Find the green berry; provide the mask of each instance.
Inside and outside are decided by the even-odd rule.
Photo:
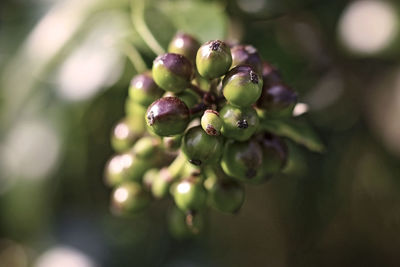
[[[262,162],[263,164],[263,154],[261,146],[256,142],[251,140],[244,142],[239,142],[230,140],[225,145],[223,154],[221,160],[221,166],[224,172],[228,175],[239,180],[239,181],[250,182],[253,180],[257,180],[263,177]]]
[[[256,48],[251,45],[236,45],[231,48],[232,60],[232,67],[235,67],[241,65],[248,65],[252,67],[258,74],[262,74],[263,67],[263,63],[261,58]]]
[[[228,101],[233,105],[240,107],[246,107],[251,105],[257,101],[261,94],[262,89],[263,81],[260,75],[249,66],[244,65],[242,66],[238,66],[229,71],[223,80],[222,86],[223,94]]]
[[[111,158],[106,165],[105,172],[105,181],[108,185],[113,186],[120,184],[126,181],[139,181],[143,175],[153,164],[150,160],[144,160],[140,159],[131,153],[123,153],[125,154],[116,155]]]
[[[129,97],[135,102],[145,107],[146,107],[159,98],[163,95],[164,91],[156,84],[151,76],[151,73],[144,73],[135,76],[132,80],[129,89]]]
[[[188,59],[194,64],[196,56],[197,51],[200,47],[200,43],[192,36],[188,34],[178,32],[171,41],[168,47],[168,52],[171,53],[179,54],[184,56]]]
[[[192,65],[189,60],[185,57],[181,55],[172,53],[168,53],[158,57],[154,60],[153,65],[152,72],[153,78],[157,85],[166,91],[177,93],[181,92],[189,87],[193,74],[193,69]]]
[[[124,152],[130,149],[137,139],[143,134],[145,130],[144,125],[140,123],[136,123],[136,120],[129,119],[125,118],[118,122],[115,126],[112,132],[111,139],[111,144],[113,149],[117,152]]]
[[[174,135],[176,136],[164,137],[162,138],[163,146],[166,149],[170,151],[174,151],[180,148],[182,137],[182,135]]]
[[[148,159],[154,159],[154,158],[158,153],[160,149],[160,147],[159,147],[161,143],[160,139],[154,137],[146,136],[148,137],[143,137],[136,142],[132,149],[133,154],[137,157],[141,159],[147,160]]]
[[[209,194],[209,202],[212,207],[219,211],[229,213],[234,213],[238,212],[242,205],[244,201],[245,194],[244,187],[237,182],[230,180],[226,180],[218,179],[210,185],[208,190]]]
[[[257,113],[253,107],[240,108],[227,104],[220,110],[220,114],[222,121],[222,134],[226,137],[234,139],[234,140],[243,141],[247,140],[254,134],[258,127],[259,123],[259,119]]]
[[[129,97],[128,97],[125,102],[125,113],[126,113],[128,118],[132,120],[137,120],[139,123],[139,118],[142,122],[142,125],[145,126],[144,115],[146,112],[147,107],[143,106],[144,105],[139,104],[133,100]]]
[[[155,198],[159,198],[157,199],[163,198],[168,195],[170,186],[173,181],[173,178],[169,172],[167,168],[162,168],[159,172],[158,174],[153,181],[151,188],[152,194]]]
[[[139,183],[133,182],[125,182],[114,189],[112,193],[112,206],[115,210],[117,212],[121,214],[126,214],[138,212],[142,210],[147,207],[151,199],[149,194],[143,189]]]
[[[218,112],[213,110],[206,110],[201,118],[201,125],[204,131],[209,135],[216,136],[216,135],[220,135],[222,126],[222,121],[220,117]]]
[[[157,100],[150,105],[147,110],[146,116],[146,120],[147,124],[152,131],[156,134],[160,136],[168,136],[177,135],[183,133],[189,123],[190,119],[190,112],[188,108],[184,102],[177,97],[164,97]]]
[[[182,92],[175,94],[176,97],[178,97],[190,108],[194,106],[199,103],[200,103],[201,100],[198,94],[196,94],[193,90],[187,89]]]
[[[173,191],[173,196],[175,203],[180,210],[184,211],[197,211],[201,209],[204,205],[206,200],[206,192],[200,180],[192,177],[191,177],[186,179],[185,179],[176,184]]]
[[[191,237],[202,232],[205,226],[204,218],[203,213],[187,214],[179,209],[174,207],[169,211],[168,216],[168,228],[170,233],[174,238],[179,239],[186,239]]]
[[[206,133],[199,125],[188,130],[183,139],[182,146],[182,150],[192,164],[196,165],[200,165],[204,163],[208,163],[218,161],[221,155],[222,150],[223,146],[223,139],[219,136],[211,136]]]
[[[199,49],[196,56],[196,64],[199,74],[204,77],[208,79],[212,79],[217,78],[224,75],[228,71],[232,64],[232,58],[230,49],[228,45],[223,42],[219,40],[213,40],[215,41],[210,41],[202,45]]]
[[[153,168],[146,171],[143,176],[143,181],[142,181],[144,188],[148,191],[150,191],[154,180],[155,180],[159,173],[159,171],[157,168]]]

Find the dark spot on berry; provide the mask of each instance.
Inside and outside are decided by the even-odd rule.
[[[195,159],[190,159],[189,162],[194,165],[199,166],[202,164],[201,160]]]
[[[211,50],[213,51],[217,51],[219,48],[221,44],[219,41],[213,41],[210,46]]]
[[[212,135],[214,136],[218,134],[217,130],[210,124],[208,124],[206,128],[206,132],[208,135]]]
[[[155,121],[154,116],[154,115],[153,111],[150,111],[148,115],[147,116],[148,122],[151,127],[154,123],[154,119]]]
[[[245,175],[246,175],[246,178],[250,179],[254,177],[256,174],[256,170],[252,169],[248,169]]]
[[[257,84],[258,84],[258,78],[257,74],[253,71],[250,71],[250,79],[252,83]]]
[[[244,129],[248,128],[248,124],[247,120],[243,119],[244,120],[239,120],[237,123],[237,127],[241,129]]]

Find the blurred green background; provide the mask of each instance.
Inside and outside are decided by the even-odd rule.
[[[400,266],[398,250],[400,242],[400,11],[395,1],[242,0],[218,1],[38,0],[1,0],[0,7],[0,267],[6,267],[193,266]],[[176,241],[168,233],[165,221],[166,204],[157,202],[145,213],[126,219],[113,217],[109,210],[109,190],[103,183],[103,166],[112,153],[109,139],[112,126],[123,116],[125,99],[130,79],[145,66],[150,67],[157,48],[150,40],[153,36],[164,49],[178,29],[194,35],[203,42],[216,38],[253,44],[265,59],[280,69],[286,81],[299,92],[300,101],[309,104],[309,111],[306,115],[326,145],[326,154],[316,154],[296,145],[290,145],[290,165],[286,172],[261,186],[248,186],[246,201],[240,213],[232,216],[210,211],[206,234],[192,240]]]

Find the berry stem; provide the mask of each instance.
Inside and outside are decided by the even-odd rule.
[[[197,94],[202,98],[204,97],[205,93],[202,89],[197,86],[193,84],[190,84],[189,88]]]
[[[190,109],[190,113],[191,115],[201,112],[205,111],[207,107],[204,103],[200,103],[198,104],[192,108]]]

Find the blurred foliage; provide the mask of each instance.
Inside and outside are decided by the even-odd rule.
[[[397,249],[400,244],[399,123],[399,82],[385,77],[390,73],[399,78],[399,57],[356,56],[345,51],[338,41],[337,25],[349,1],[278,0],[196,1],[175,0],[171,1],[108,0],[86,1],[33,1],[1,0],[0,8],[0,266],[31,266],[44,251],[56,246],[70,246],[88,255],[100,266],[396,266],[400,265]],[[312,123],[323,143],[313,137],[297,141],[320,152],[325,144],[325,154],[312,153],[300,146],[290,145],[290,160],[285,173],[260,187],[249,187],[243,210],[235,216],[217,214],[211,211],[209,225],[205,235],[193,240],[178,241],[169,236],[165,220],[165,203],[154,203],[149,212],[125,219],[113,217],[108,208],[109,191],[103,184],[103,166],[112,153],[109,140],[111,128],[124,113],[124,103],[130,79],[145,66],[150,67],[157,50],[165,49],[172,35],[179,30],[193,34],[202,41],[218,38],[253,44],[264,58],[279,68],[285,80],[299,92],[300,100],[310,105],[309,113],[301,116]],[[92,57],[82,57],[83,76],[75,78],[78,86],[93,75],[105,76],[102,84],[92,88],[85,98],[65,98],[62,74],[75,51],[87,46],[94,51]],[[105,73],[86,71],[84,63],[109,52],[116,60],[98,62],[111,62]],[[281,125],[280,132],[293,137],[299,129],[289,125]],[[34,134],[37,128],[20,128],[27,122],[41,122],[40,135]],[[46,158],[51,148],[54,154],[50,159]],[[46,168],[46,163],[53,159],[53,163]],[[101,46],[106,50],[94,50]]]

